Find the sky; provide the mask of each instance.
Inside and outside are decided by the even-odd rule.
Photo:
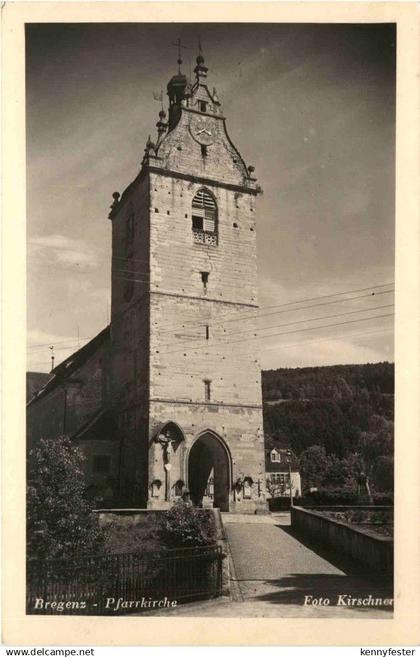
[[[227,121],[228,133],[248,165],[252,164],[264,192],[257,205],[257,221],[261,357],[263,369],[393,360],[393,319],[395,164],[395,30],[393,25],[261,24],[29,24],[26,30],[27,246],[28,370],[49,371],[52,344],[56,365],[108,324],[110,303],[111,225],[107,218],[114,190],[121,192],[137,176],[148,134],[155,138],[160,105],[153,97],[162,90],[176,70],[177,50],[172,44],[179,38],[185,44],[183,70],[188,75],[194,67],[200,37],[207,66],[209,87],[216,87]]]

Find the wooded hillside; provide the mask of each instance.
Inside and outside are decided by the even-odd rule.
[[[350,365],[271,370],[262,372],[264,411],[264,429],[268,445],[290,446],[303,464],[313,464],[317,458],[320,462],[318,479],[307,471],[304,486],[349,484],[349,470],[362,469],[370,475],[377,490],[388,490],[392,489],[393,467],[394,369],[393,363],[383,362],[378,364]],[[329,477],[322,472],[330,469]],[[341,468],[342,477],[337,476]]]

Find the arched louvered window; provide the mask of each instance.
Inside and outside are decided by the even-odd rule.
[[[214,198],[207,189],[203,188],[196,193],[192,202],[192,226],[194,241],[198,243],[210,244],[217,245],[217,206]]]

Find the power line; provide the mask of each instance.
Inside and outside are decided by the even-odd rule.
[[[310,301],[345,295],[351,293],[386,287],[393,285],[392,281],[391,283],[382,284],[350,290],[344,292],[336,293],[315,297],[303,299],[278,305],[259,306],[259,310],[290,306]],[[112,269],[111,272],[116,271],[119,273],[135,274],[150,277],[150,272],[123,269],[119,270]],[[95,270],[82,270],[75,268],[73,269],[62,267],[61,268],[67,271],[75,271],[80,274],[87,274]],[[118,280],[125,280],[142,283],[147,282],[139,279],[127,278],[118,277]],[[41,265],[49,269],[58,263],[45,264],[47,263],[41,263]],[[111,257],[123,260],[131,260],[127,257],[113,256]],[[131,258],[139,262],[150,262],[142,259]],[[242,312],[253,312],[251,311],[239,311]],[[35,257],[30,254],[29,253],[30,257]],[[371,294],[380,294],[379,293],[373,293]],[[239,301],[238,305],[241,305]]]
[[[240,335],[246,333],[252,333],[270,330],[277,328],[317,321],[351,315],[364,312],[369,312],[381,309],[393,307],[395,304],[386,304],[384,305],[378,306],[371,308],[360,309],[331,315],[305,319],[261,328],[246,329],[242,331],[236,331],[227,333],[225,337],[233,335]],[[188,340],[194,339],[202,341],[205,337],[201,336],[195,336],[191,335]],[[164,344],[173,344],[171,343],[161,343]],[[261,337],[265,337],[263,334]]]
[[[370,293],[366,295],[360,295],[343,299],[338,299],[328,302],[324,302],[320,304],[313,304],[294,309],[287,310],[280,310],[274,313],[261,313],[259,317],[265,317],[286,312],[295,312],[317,307],[355,300],[363,298],[368,298],[372,296]],[[194,324],[198,327],[208,325],[210,321],[212,326],[216,326],[221,324],[225,321],[243,321],[242,315],[231,319],[226,319],[222,316],[218,322],[212,322],[211,318],[204,320],[195,320],[185,321],[181,328],[185,328],[185,324]],[[343,296],[352,292],[361,291],[368,289],[372,289],[384,287],[392,283],[374,286],[357,290],[351,290],[344,292],[307,299],[307,301],[326,298],[333,296]],[[266,308],[272,308],[276,307],[281,308],[303,302],[304,300],[292,302],[281,304],[277,306],[269,306]],[[158,332],[161,335],[174,332],[175,324],[171,329],[162,330]],[[36,345],[30,345],[29,349],[37,347],[48,346],[51,344],[50,342]],[[391,293],[393,290],[374,292],[374,296]],[[88,340],[93,339],[94,335],[86,338],[82,338],[82,340]],[[233,313],[227,313],[224,317],[228,317]],[[126,311],[123,311],[115,316],[118,316]],[[58,341],[54,344],[60,344]],[[62,343],[68,341],[62,341]]]
[[[298,345],[307,343],[316,342],[321,342],[330,341],[333,339],[338,339],[350,337],[365,337],[363,336],[379,333],[384,333],[394,329],[393,325],[388,327],[382,327],[380,328],[367,330],[362,333],[348,333],[320,338],[313,338],[296,342],[270,346],[261,348],[262,351],[270,351],[274,349],[281,349],[284,347],[298,346]]]
[[[116,276],[115,275],[114,280],[127,281],[135,283],[148,284],[151,282],[147,279],[141,279],[129,278],[120,276]]]
[[[378,315],[373,317],[363,318],[359,318],[355,320],[349,320],[345,322],[328,324],[323,326],[313,327],[278,333],[263,336],[265,339],[282,335],[287,335],[297,333],[301,333],[313,330],[318,330],[338,326],[356,323],[357,322],[368,321],[376,319],[380,319],[394,316],[393,312],[388,314]],[[201,345],[194,347],[186,347],[178,350],[162,352],[165,354],[172,354],[181,351],[195,351],[203,349],[210,349],[216,347],[224,346],[230,344],[236,344],[240,343],[258,340],[262,338],[256,337],[245,338],[245,339],[223,342],[219,342],[207,345]]]
[[[358,332],[355,333],[347,332],[343,334],[333,335],[326,337],[316,337],[305,340],[301,340],[290,343],[283,343],[266,347],[262,345],[258,351],[265,353],[266,351],[279,350],[294,346],[298,346],[302,344],[324,342],[344,338],[363,337],[380,333],[385,333],[393,330],[394,326],[390,326],[364,330],[362,333]],[[229,355],[229,357],[236,362],[242,360],[247,363],[250,363],[249,355],[249,351],[237,352]],[[170,368],[170,374],[188,374],[188,376],[202,376],[202,371],[191,374]],[[44,357],[36,359],[31,358],[31,362],[45,361]],[[167,353],[162,353],[163,357]],[[197,366],[202,367],[201,363]],[[323,327],[315,327],[319,329]],[[65,348],[60,350],[65,350]]]
[[[288,308],[285,310],[278,310],[268,313],[260,312],[260,309],[253,311],[239,311],[235,317],[231,317],[234,313],[230,312],[220,316],[217,322],[213,322],[212,318],[195,320],[184,320],[183,325],[174,324],[169,328],[164,329],[160,331],[160,335],[164,335],[168,333],[172,333],[182,329],[187,325],[202,327],[208,325],[211,321],[213,326],[218,326],[227,322],[236,322],[269,317],[287,312],[296,312],[313,308],[317,308],[359,299],[365,299],[384,294],[390,294],[395,291],[393,289],[379,292],[373,292],[370,294],[363,294],[343,299],[337,299],[307,306],[302,306],[299,308]],[[146,285],[150,281],[140,279],[121,277],[123,276],[114,276],[115,280],[124,281]],[[293,305],[288,303],[275,306],[267,306],[267,308],[282,308]],[[114,316],[114,318],[123,315],[125,310]],[[221,299],[214,299],[215,302],[224,301]],[[157,291],[162,292],[162,290],[151,290],[152,293]],[[341,295],[348,294],[342,291]],[[225,318],[230,316],[230,320]],[[207,299],[203,296],[203,300]]]
[[[395,283],[391,282],[389,283],[369,286],[364,288],[359,288],[337,293],[302,299],[282,304],[283,307],[320,299],[329,298],[357,292],[365,291],[378,288],[387,287]],[[111,269],[111,272],[115,271],[123,273],[129,273],[138,274],[146,276],[150,276],[149,272],[124,269],[120,270]],[[132,260],[149,264],[150,260],[141,259],[128,257],[116,256],[113,255],[112,258],[131,261]],[[88,270],[82,271],[76,268],[74,269],[59,267],[68,271],[74,271],[85,274],[90,273],[94,270]],[[277,304],[275,305],[260,306],[260,308],[267,309],[281,307]],[[46,264],[48,263],[42,263],[45,267],[50,268],[58,264],[56,263]],[[34,254],[29,254],[30,257],[38,257]]]
[[[55,345],[58,344],[64,344],[62,343],[54,343],[54,347],[55,351],[62,351],[78,347],[78,346],[77,342],[74,342],[70,343],[66,343],[66,345],[61,347],[56,348]],[[35,349],[34,347],[33,351],[31,347],[27,348],[27,352],[30,353],[38,353],[44,351],[44,348],[52,344],[50,343],[47,344],[43,345],[40,348],[39,344]],[[92,338],[81,338],[79,340],[88,342],[88,341],[92,339],[96,336],[92,336]]]
[[[111,273],[120,273],[129,275],[130,274],[144,276],[150,277],[150,275],[148,272],[132,270],[118,269],[112,268]]]
[[[395,284],[392,282],[384,284],[374,285],[363,288],[354,289],[337,293],[332,293],[332,294],[303,299],[292,302],[289,302],[285,304],[282,304],[282,306],[287,306],[294,305],[300,303],[305,303],[311,301],[349,294],[356,292],[362,292],[373,289],[387,287]],[[264,306],[265,309],[269,309],[279,307],[277,304],[272,306]],[[378,292],[373,294],[379,294]]]
[[[259,312],[262,310],[269,310],[275,308],[283,308],[311,301],[346,295],[356,292],[361,292],[378,288],[386,287],[393,284],[391,283],[387,284],[379,285],[367,288],[355,289],[337,293],[299,300],[292,302],[267,306],[261,306],[254,311],[239,311],[239,313],[234,313],[230,312],[221,317],[221,321],[235,321],[238,319],[238,315],[242,316],[249,313],[258,314],[261,316],[268,316],[272,314],[278,314],[276,313],[272,313],[268,314]],[[392,292],[393,290],[388,291],[376,292],[370,294],[362,295],[343,300],[346,301],[378,295]],[[327,305],[327,303],[324,303],[315,305],[307,306],[290,310],[291,312],[308,308],[315,307],[322,305]],[[231,315],[236,315],[230,320],[225,318]],[[337,303],[342,300],[334,300],[328,303]],[[196,320],[191,320],[191,322],[184,322],[184,324],[192,322],[196,324]]]
[[[311,308],[313,308],[375,296],[392,293],[394,289],[385,291],[373,292],[370,294],[356,296],[345,299],[337,299],[329,302],[325,302],[288,310],[283,310],[270,313],[262,313],[261,310],[273,308],[280,308],[289,307],[303,302],[304,300],[269,306],[260,306],[254,310],[230,311],[224,314],[220,315],[216,323],[211,317],[203,319],[184,320],[183,324],[173,324],[170,326],[170,322],[161,322],[160,326],[169,326],[171,327],[159,331],[161,335],[183,329],[187,325],[205,326],[211,321],[213,326],[222,324],[223,322],[242,321],[248,319],[271,316],[277,314],[287,312],[295,312]],[[307,299],[308,301],[346,295],[353,292],[374,289],[392,285],[392,283],[385,284],[358,289]],[[112,315],[114,320],[122,316],[141,301],[137,299],[132,305]],[[160,290],[150,290],[153,292],[165,293]],[[220,299],[210,299],[210,301],[224,301]],[[119,280],[134,280],[130,279],[120,278]],[[253,316],[248,317],[249,313],[254,313]],[[148,281],[137,281],[143,283]],[[203,297],[204,302],[207,297]],[[233,316],[231,319],[225,319]]]
[[[385,333],[393,330],[393,326],[388,327],[383,327],[364,330],[364,332],[348,333],[325,337],[317,337],[290,343],[284,343],[266,347],[259,350],[264,353],[267,351],[278,350],[295,346],[299,346],[303,344],[325,342],[329,342],[333,339],[363,337],[373,335],[380,333]],[[170,375],[177,374],[187,376],[190,378],[199,377],[203,377],[203,364],[201,360],[196,366],[189,361],[188,367],[199,368],[199,371],[183,371],[170,368]],[[250,363],[248,351],[230,355],[229,357],[235,364],[242,360],[248,364]],[[205,368],[206,368],[205,375],[212,375],[212,363],[208,367],[206,363]],[[154,369],[158,371],[163,364],[161,365],[155,365]],[[235,376],[234,372],[231,376]],[[226,373],[223,375],[226,377]]]
[[[296,312],[309,309],[314,308],[366,298],[392,293],[395,290],[390,290],[386,291],[382,291],[371,294],[358,295],[344,299],[336,299],[328,302],[324,302],[317,304],[313,304],[296,308],[291,308],[283,309],[267,313],[261,313],[257,312],[254,316],[248,317],[244,317],[242,313],[249,312],[251,311],[240,311],[237,316],[230,319],[226,319],[222,316],[217,322],[212,322],[212,326],[215,326],[229,322],[236,321],[245,321],[248,319],[257,319],[284,313],[287,312]],[[196,324],[196,326],[204,326],[209,323],[209,320],[191,320],[190,322],[185,321],[181,328],[185,328],[185,324]],[[160,332],[161,335],[173,332],[173,328],[161,331]],[[288,306],[291,304],[280,304],[277,308],[284,308],[284,306]],[[225,316],[229,317],[231,313],[229,313]]]
[[[148,264],[149,263],[149,259],[143,259],[125,256],[124,257],[122,256],[114,255],[114,254],[111,256],[113,260],[114,259],[118,260],[127,261],[132,262],[130,261],[140,262]]]

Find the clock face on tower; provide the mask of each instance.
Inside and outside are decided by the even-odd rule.
[[[192,114],[191,116],[189,128],[192,136],[197,143],[208,146],[212,144],[215,139],[215,123],[213,119],[209,117]]]

